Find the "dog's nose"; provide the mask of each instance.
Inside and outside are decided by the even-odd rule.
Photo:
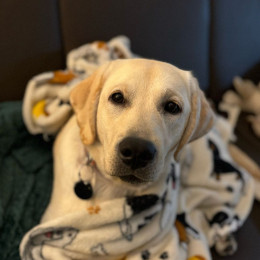
[[[147,166],[150,162],[152,162],[154,158],[156,153],[156,149],[152,142],[139,138],[131,137],[127,137],[120,142],[119,147],[119,155],[121,159],[126,165],[130,166],[133,170]]]

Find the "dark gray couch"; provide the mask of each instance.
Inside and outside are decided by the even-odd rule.
[[[22,99],[26,83],[34,75],[45,71],[65,68],[65,54],[79,45],[96,40],[107,40],[122,33],[132,40],[132,48],[134,52],[148,58],[153,58],[169,62],[182,68],[192,70],[199,80],[201,86],[210,98],[218,102],[224,90],[231,86],[232,78],[236,75],[242,76],[256,64],[260,62],[260,0],[136,0],[28,0],[24,1],[14,0],[0,0],[0,85],[1,89],[0,101],[18,100]],[[255,203],[254,210],[242,230],[238,232],[239,250],[235,255],[223,259],[259,259],[260,251],[260,203]],[[259,148],[260,142],[249,134],[245,134],[246,129],[243,124],[238,130],[238,135],[244,137],[238,141],[250,154],[260,164]],[[214,260],[222,258],[214,255]]]

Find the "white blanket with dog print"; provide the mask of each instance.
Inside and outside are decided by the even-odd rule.
[[[160,259],[160,257],[166,257],[162,259],[185,259],[180,256],[178,238],[173,223],[175,218],[177,205],[177,186],[176,181],[175,168],[172,168],[167,177],[156,189],[147,189],[143,195],[123,198],[119,198],[103,202],[97,205],[91,206],[79,212],[72,213],[37,226],[33,229],[25,236],[21,245],[21,256],[23,260],[54,259],[92,259],[98,257],[98,259]]]
[[[220,132],[223,128],[224,119],[219,119],[215,127],[204,137],[188,145],[186,149],[180,164],[172,163],[172,168],[166,179],[162,181],[160,186],[152,189],[146,189],[143,194],[131,197],[124,197],[102,202],[98,205],[94,205],[79,212],[72,213],[37,226],[27,233],[21,244],[20,251],[23,260],[55,259],[92,259],[92,257],[99,259],[121,259],[133,260],[158,259],[171,259],[182,260],[211,259],[209,248],[215,246],[217,251],[223,254],[231,254],[236,248],[236,243],[232,235],[244,222],[250,211],[254,194],[253,183],[251,179],[244,170],[235,165],[229,155]],[[78,159],[84,162],[84,157]]]

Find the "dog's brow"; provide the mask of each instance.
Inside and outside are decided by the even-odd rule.
[[[166,89],[163,95],[163,99],[166,99],[175,98],[180,101],[182,101],[181,94],[178,90],[168,89]]]
[[[122,91],[125,93],[123,94],[128,94],[129,90],[129,88],[128,84],[124,84],[126,83],[122,84],[117,84],[113,85],[110,89],[106,90],[109,91],[106,93],[110,94],[113,93],[117,91]]]
[[[173,90],[168,88],[168,89],[165,90],[165,94],[163,95],[167,96],[171,96],[176,94],[176,91]]]

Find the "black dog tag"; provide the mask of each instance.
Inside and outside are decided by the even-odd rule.
[[[74,191],[77,196],[81,199],[86,200],[90,199],[93,195],[93,191],[92,187],[90,183],[86,183],[86,184],[82,181],[80,181],[76,183],[74,187]]]

